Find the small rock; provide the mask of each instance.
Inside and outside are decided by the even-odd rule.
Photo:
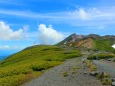
[[[115,59],[113,59],[113,62],[115,62]]]
[[[111,61],[111,59],[107,59],[107,61]]]
[[[86,63],[84,60],[83,63]]]
[[[84,74],[89,74],[86,72],[84,72]]]
[[[96,72],[94,71],[90,73],[90,75],[95,77],[95,76],[99,74],[99,72]]]
[[[111,86],[115,86],[115,82],[112,82]]]

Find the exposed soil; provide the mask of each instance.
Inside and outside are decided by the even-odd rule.
[[[83,40],[77,43],[76,42],[76,47],[85,47],[91,49],[93,48],[94,44],[93,40],[90,38]]]

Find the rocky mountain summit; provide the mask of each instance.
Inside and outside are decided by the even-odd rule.
[[[109,51],[115,50],[111,47],[115,44],[115,36],[113,35],[109,35],[101,36],[96,34],[82,35],[78,35],[74,33],[74,34],[71,35],[66,38],[62,41],[57,44],[57,45],[66,46],[70,46],[80,48],[96,49],[100,49],[106,51],[111,50]]]

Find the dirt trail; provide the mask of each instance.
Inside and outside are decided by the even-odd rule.
[[[68,60],[63,63],[65,64],[60,65],[49,70],[44,73],[43,75],[36,79],[31,81],[31,82],[25,84],[24,86],[101,86],[100,80],[99,82],[96,78],[95,78],[87,74],[84,74],[85,70],[87,72],[89,72],[84,63],[77,58],[73,58],[73,59]],[[65,74],[65,78],[64,76]]]

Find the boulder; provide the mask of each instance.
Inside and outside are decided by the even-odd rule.
[[[84,72],[84,74],[89,74],[86,72]]]

